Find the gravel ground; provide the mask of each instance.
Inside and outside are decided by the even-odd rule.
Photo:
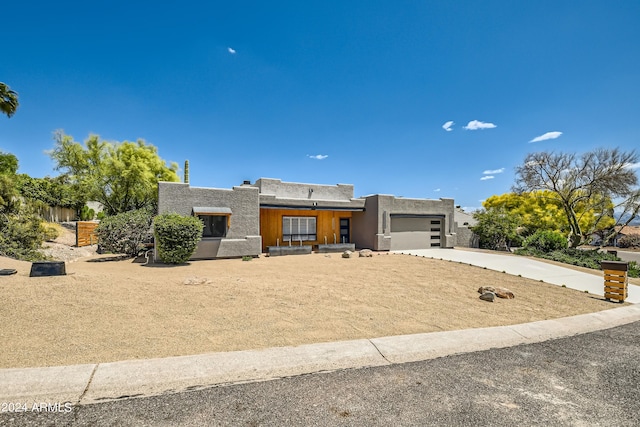
[[[54,258],[67,260],[67,276],[29,278],[30,263],[1,258],[0,266],[18,269],[18,274],[0,278],[3,302],[0,306],[0,342],[4,343],[0,357],[0,368],[61,365],[173,356],[222,351],[231,351],[416,333],[506,325],[560,317],[619,307],[596,296],[472,266],[402,255],[378,254],[371,258],[344,259],[338,254],[318,254],[284,257],[199,261],[179,266],[147,265],[125,260],[93,263],[99,255],[83,256],[94,249],[69,247],[71,237],[68,233],[50,247]],[[516,294],[515,300],[479,301],[478,286],[506,286]]]

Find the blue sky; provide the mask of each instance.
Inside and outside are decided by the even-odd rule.
[[[17,155],[21,172],[38,177],[58,175],[45,151],[53,147],[52,133],[59,128],[82,142],[92,133],[113,141],[144,139],[158,148],[161,158],[181,164],[188,158],[192,185],[226,188],[263,177],[324,184],[354,183],[356,196],[378,193],[421,198],[453,197],[462,207],[474,208],[491,195],[510,191],[516,167],[529,152],[548,150],[580,152],[599,147],[618,147],[628,150],[640,147],[640,1],[279,1],[275,2],[165,1],[26,1],[2,4],[5,40],[0,60],[0,80],[19,93],[20,108],[12,118],[0,117],[0,150]]]

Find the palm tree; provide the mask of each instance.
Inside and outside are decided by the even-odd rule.
[[[7,117],[11,117],[15,112],[19,105],[18,98],[18,94],[10,89],[6,84],[0,82],[0,112],[7,115]]]

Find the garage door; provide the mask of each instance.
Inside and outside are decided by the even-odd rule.
[[[391,250],[422,249],[440,247],[441,243],[442,227],[442,218],[426,217],[397,217],[391,216]]]

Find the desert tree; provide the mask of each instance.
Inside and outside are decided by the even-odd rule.
[[[525,237],[539,230],[553,230],[567,235],[570,230],[568,222],[557,193],[546,190],[539,191],[516,193],[507,193],[500,195],[494,195],[486,199],[483,203],[484,209],[497,208],[503,208],[509,212],[515,214],[520,218],[519,233]],[[609,201],[607,206],[605,202],[598,210],[581,203],[576,206],[576,213],[582,230],[607,230],[615,224],[615,220],[612,215],[614,204]],[[602,207],[609,208],[603,216]]]
[[[518,215],[501,206],[499,207],[488,207],[472,213],[478,223],[470,228],[479,238],[479,243],[481,248],[496,250],[510,250],[513,241],[519,239],[517,231],[518,226],[521,221]]]
[[[630,199],[636,190],[638,179],[632,166],[638,162],[638,154],[634,151],[624,152],[617,148],[611,149],[601,148],[581,154],[568,153],[541,152],[528,154],[522,164],[516,168],[516,181],[513,190],[519,192],[546,190],[555,194],[567,220],[569,228],[568,238],[571,246],[575,247],[583,243],[587,235],[600,225],[598,220],[592,222],[592,229],[585,230],[581,224],[580,212],[598,212],[598,218],[610,218],[613,213],[612,199]]]
[[[639,216],[640,216],[640,189],[634,189],[627,197],[622,199],[614,208],[617,212],[618,219],[614,225],[604,235],[601,243],[602,247],[608,245],[614,237],[618,234],[618,230],[627,226]]]
[[[134,142],[112,142],[101,140],[99,136],[93,134],[85,141],[84,145],[77,142],[70,136],[60,131],[55,133],[55,148],[48,153],[56,163],[56,168],[62,171],[75,190],[76,194],[82,194],[86,200],[94,200],[104,204],[106,214],[111,215],[142,208],[153,208],[157,203],[157,181],[179,181],[177,174],[178,167],[176,163],[167,164],[159,156],[156,147],[141,140]]]

